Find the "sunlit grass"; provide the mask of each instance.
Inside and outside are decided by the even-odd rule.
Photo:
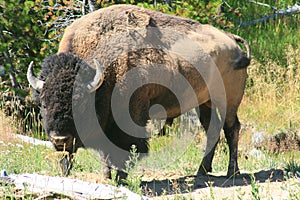
[[[287,51],[288,67],[282,67],[270,62],[264,66],[254,61],[248,70],[249,74],[248,85],[245,92],[245,96],[240,107],[240,111],[239,113],[240,117],[243,121],[250,122],[256,125],[257,127],[270,133],[274,132],[275,130],[286,129],[299,129],[300,125],[300,60],[296,55],[300,55],[299,48],[297,49],[290,47]],[[265,74],[261,71],[265,71]]]

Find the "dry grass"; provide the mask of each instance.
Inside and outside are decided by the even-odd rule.
[[[12,126],[10,118],[6,117],[4,113],[0,110],[0,137],[3,142],[10,142],[14,139],[12,134],[15,132],[15,128]]]
[[[285,67],[279,66],[271,62],[264,66],[258,63],[254,60],[248,70],[249,75],[248,84],[242,104],[240,107],[240,115],[243,121],[249,122],[270,133],[274,132],[275,130],[288,129],[300,129],[300,57],[295,55],[300,55],[300,45],[298,49],[290,47],[287,51],[288,65]]]

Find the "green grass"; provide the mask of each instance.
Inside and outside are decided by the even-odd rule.
[[[45,147],[39,146],[33,146],[26,144],[14,143],[8,143],[0,145],[1,152],[0,161],[1,159],[0,168],[2,169],[6,169],[9,174],[14,173],[18,174],[23,173],[32,173],[36,172],[41,173],[44,171],[52,171],[51,166],[46,160],[46,156],[50,153],[50,150]]]
[[[246,1],[240,1],[230,0],[226,2],[232,7],[229,9],[226,5],[224,10],[230,11],[225,14],[229,21],[236,22],[236,26],[231,27],[229,31],[236,33],[249,41],[254,57],[262,63],[267,64],[271,60],[283,67],[287,67],[288,63],[287,57],[285,57],[286,49],[290,46],[297,49],[300,42],[300,14],[297,13],[283,17],[279,17],[275,19],[271,19],[264,22],[246,26],[247,27],[239,27],[239,22],[244,23],[250,22],[252,20],[263,18],[263,17],[272,15],[276,11],[271,9],[271,8]],[[286,10],[287,5],[292,6],[298,1],[284,0],[277,0],[273,1],[265,0],[258,1],[278,8],[276,10]]]

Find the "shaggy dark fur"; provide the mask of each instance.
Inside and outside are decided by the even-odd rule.
[[[37,97],[42,103],[41,105],[42,115],[44,119],[44,123],[45,129],[48,135],[50,130],[55,131],[63,135],[66,134],[70,134],[77,135],[76,129],[74,125],[72,109],[72,101],[75,105],[80,100],[82,100],[87,93],[84,87],[95,75],[95,70],[87,65],[83,60],[78,57],[71,54],[60,54],[56,55],[52,55],[45,59],[42,65],[42,69],[39,75],[40,79],[46,81],[42,91],[41,90]],[[74,88],[75,78],[77,78],[79,83],[76,88]],[[84,73],[79,73],[84,76],[78,76],[79,69]]]
[[[39,77],[46,82],[38,97],[41,103],[45,129],[49,136],[50,130],[55,132],[62,136],[67,135],[71,135],[75,137],[76,141],[76,146],[68,145],[65,149],[71,153],[75,152],[80,147],[84,147],[84,144],[90,144],[96,148],[101,144],[101,140],[96,144],[90,141],[98,137],[100,130],[96,130],[89,122],[92,120],[89,116],[95,109],[98,121],[107,138],[117,147],[130,152],[133,143],[142,154],[148,152],[148,141],[146,136],[146,132],[139,138],[131,136],[123,132],[115,123],[109,111],[110,105],[110,94],[106,93],[107,89],[106,82],[101,86],[101,90],[99,90],[94,94],[89,94],[86,87],[87,83],[91,81],[95,74],[95,70],[89,66],[80,58],[69,53],[66,54],[62,53],[60,54],[51,56],[44,60]],[[74,121],[74,117],[78,117],[83,121],[77,125],[82,127],[88,136],[88,139],[79,135]],[[106,156],[112,150],[103,148],[102,150]],[[119,162],[119,160],[109,160],[114,164]],[[95,103],[91,101],[95,94]],[[80,116],[74,116],[75,113]]]

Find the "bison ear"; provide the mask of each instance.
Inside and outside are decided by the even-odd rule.
[[[94,61],[96,69],[96,73],[94,77],[92,82],[88,83],[87,87],[89,92],[91,93],[95,91],[102,85],[104,78],[104,71],[102,67],[99,62],[95,59],[94,60]]]
[[[44,81],[40,80],[36,77],[34,76],[33,71],[33,62],[32,60],[28,68],[27,73],[27,79],[29,83],[35,90],[40,91],[41,91],[42,87],[43,89]]]

